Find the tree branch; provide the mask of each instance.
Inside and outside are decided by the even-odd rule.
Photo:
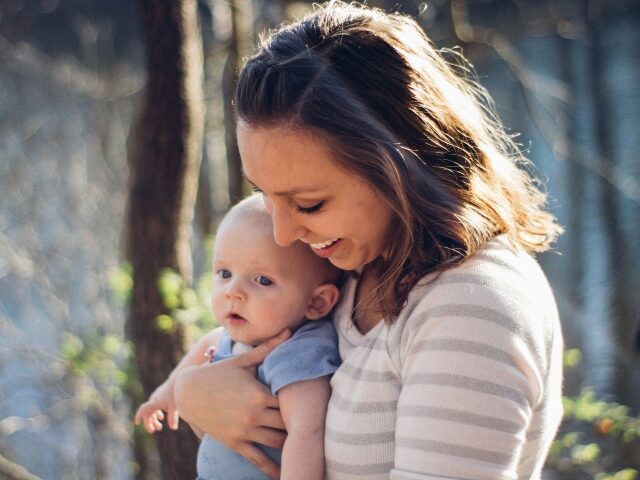
[[[41,478],[31,473],[26,469],[22,466],[16,463],[9,460],[0,453],[0,473],[8,476],[9,480],[41,480]]]
[[[97,100],[102,100],[128,97],[140,91],[144,85],[144,80],[141,75],[137,75],[133,78],[127,77],[119,78],[117,82],[106,81],[77,62],[69,58],[55,61],[41,51],[25,42],[16,46],[0,35],[0,59],[3,65],[10,69],[30,76],[35,75],[48,80],[58,86],[83,96]]]
[[[541,97],[546,95],[568,104],[571,100],[571,94],[568,87],[563,83],[550,78],[537,75],[529,68],[513,46],[508,42],[507,38],[494,30],[470,24],[465,0],[451,0],[451,11],[453,27],[457,38],[464,42],[485,45],[493,49],[496,53],[505,63],[521,86],[526,106],[531,118],[548,145],[556,152],[563,154],[568,158],[599,175],[629,199],[640,204],[640,183],[633,176],[628,174],[604,156],[596,154],[574,143],[555,126],[548,126],[546,120],[531,107],[531,98],[538,100],[544,106]],[[579,154],[570,156],[565,154],[571,149]]]

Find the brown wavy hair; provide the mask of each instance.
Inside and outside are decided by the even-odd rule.
[[[513,247],[533,252],[546,250],[561,231],[553,216],[544,210],[546,198],[527,169],[530,165],[497,119],[489,96],[473,79],[470,68],[459,55],[456,64],[446,61],[411,17],[363,6],[331,0],[300,21],[284,26],[267,37],[241,71],[235,99],[237,117],[252,127],[283,126],[321,134],[334,150],[336,163],[366,179],[379,192],[396,215],[397,228],[388,243],[390,251],[372,264],[380,281],[372,301],[387,321],[391,321],[405,305],[409,292],[425,274],[445,270],[471,256],[487,241],[502,233]]]

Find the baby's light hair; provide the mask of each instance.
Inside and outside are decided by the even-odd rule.
[[[257,222],[262,222],[272,230],[273,226],[271,215],[269,214],[264,205],[262,194],[257,193],[243,199],[234,205],[223,218],[218,228],[222,228],[227,222],[239,220],[249,220]],[[344,272],[334,266],[327,260],[319,257],[313,253],[308,245],[293,246],[299,248],[304,252],[309,261],[314,272],[317,272],[319,285],[327,283],[333,284],[340,287],[343,280],[343,276]],[[272,239],[274,243],[276,239]]]

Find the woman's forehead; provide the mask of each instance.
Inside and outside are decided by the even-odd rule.
[[[288,196],[303,194],[311,194],[325,189],[332,184],[339,173],[353,175],[347,172],[335,161],[335,157],[326,139],[309,131],[286,129],[280,127],[238,128],[238,141],[244,173],[249,182],[269,195]]]

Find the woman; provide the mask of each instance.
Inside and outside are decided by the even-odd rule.
[[[543,210],[545,198],[518,163],[526,163],[491,112],[483,91],[459,74],[467,70],[448,65],[411,18],[374,9],[331,2],[308,17],[273,34],[243,68],[236,96],[239,146],[246,177],[262,194],[273,220],[275,241],[284,246],[300,240],[338,267],[353,272],[335,315],[343,364],[333,378],[325,432],[325,453],[328,479],[537,478],[561,417],[561,365],[562,339],[553,296],[539,266],[529,254],[547,249],[560,231],[553,217]],[[192,368],[180,376],[177,397],[182,417],[246,456],[276,479],[279,471],[252,444],[280,445],[284,435],[276,401],[254,380],[252,369],[287,333],[226,364]]]

